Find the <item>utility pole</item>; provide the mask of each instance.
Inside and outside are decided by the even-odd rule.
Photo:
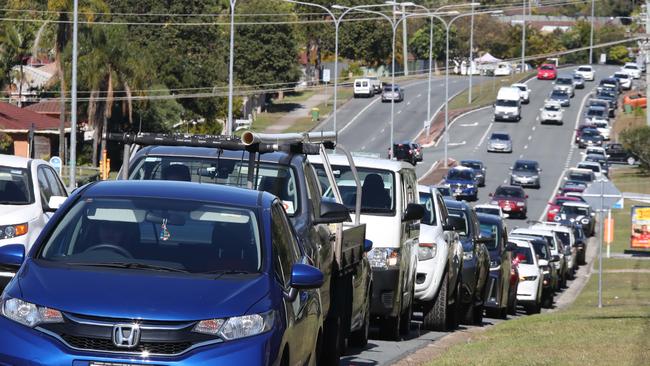
[[[402,33],[403,43],[403,60],[404,72],[404,76],[408,76],[409,75],[408,66],[408,57],[407,34],[407,20],[405,14],[406,9],[405,8],[405,4],[402,4],[402,10],[401,8],[403,20],[402,21],[402,29],[403,35]]]
[[[76,152],[77,112],[77,66],[78,44],[78,0],[74,0],[73,5],[73,43],[71,93],[71,120],[70,145],[69,180],[68,185],[70,192],[76,188]]]
[[[593,64],[593,52],[594,32],[594,28],[595,0],[591,0],[591,12],[590,25],[591,23],[590,32],[590,40],[589,59],[589,64]]]
[[[646,96],[650,95],[650,70],[648,70],[648,66],[650,66],[650,1],[646,0],[646,22],[645,27],[646,35],[646,39],[644,51],[645,52],[646,74]],[[646,108],[646,120],[647,126],[650,126],[650,112],[649,113]]]
[[[523,0],[522,9],[522,40],[521,61],[521,71],[524,72],[525,70],[525,58],[526,36],[526,0]]]
[[[468,100],[468,104],[472,102],[472,88],[473,66],[472,68],[473,62],[473,46],[474,24],[474,4],[472,4],[471,15],[470,34],[469,57],[469,62],[468,66],[469,74]]]

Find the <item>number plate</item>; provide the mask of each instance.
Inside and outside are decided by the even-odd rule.
[[[509,211],[512,209],[508,206],[504,206],[506,207],[503,207],[503,211]]]

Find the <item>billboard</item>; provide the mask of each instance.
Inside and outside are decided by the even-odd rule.
[[[650,249],[650,206],[633,206],[631,209],[631,249]]]

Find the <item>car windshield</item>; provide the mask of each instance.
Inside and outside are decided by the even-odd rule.
[[[566,202],[572,202],[575,200],[572,200],[564,198],[558,198],[555,200],[555,204],[557,205],[561,205],[565,203]]]
[[[478,170],[479,170],[482,168],[482,164],[478,162],[464,161],[462,161],[461,164],[463,166]]]
[[[592,123],[598,128],[608,128],[609,126],[607,122],[597,121]]]
[[[565,182],[564,187],[565,188],[573,188],[584,189],[586,188],[586,184],[585,181],[569,180]]]
[[[32,182],[27,169],[0,166],[0,205],[26,205],[34,202],[34,198],[32,194],[33,190]]]
[[[551,96],[551,97],[564,98],[568,98],[568,95],[566,91],[556,89],[552,91]]]
[[[554,67],[551,65],[543,65],[539,68],[542,70],[554,70]]]
[[[496,106],[507,107],[517,107],[518,103],[518,101],[517,100],[513,100],[497,99],[496,102]]]
[[[249,209],[185,200],[166,199],[156,200],[145,198],[97,198],[79,199],[62,218],[38,255],[41,260],[69,265],[109,267],[203,274],[227,272],[258,272],[261,267],[261,252],[259,228],[256,213]]]
[[[566,205],[562,205],[560,209],[560,213],[570,215],[585,216],[589,215],[589,212],[587,208],[583,207]]]
[[[629,77],[629,75],[624,73],[618,73],[613,76],[620,79],[628,79]]]
[[[508,134],[498,133],[493,133],[490,138],[490,140],[508,141],[510,140],[510,136]]]
[[[575,76],[574,74],[572,78],[576,81],[582,81],[583,79],[583,77],[579,75],[576,74]]]
[[[625,65],[624,68],[627,69],[637,70],[638,68],[637,66],[633,65]]]
[[[572,79],[570,78],[559,78],[556,80],[556,84],[561,85],[571,85],[572,83]]]
[[[532,172],[537,171],[538,167],[539,166],[535,163],[531,162],[517,161],[514,166],[512,170],[523,171],[530,171]]]
[[[571,244],[570,241],[570,234],[567,232],[557,231],[555,232],[556,236],[557,237],[558,237],[564,246],[567,246]]]
[[[596,155],[590,154],[592,155],[588,155],[585,159],[585,161],[594,162],[598,162],[596,163],[602,164],[606,163],[606,159],[600,155]]]
[[[547,104],[549,105],[545,105],[544,108],[547,111],[558,111],[562,108],[561,107],[555,104]]]
[[[455,230],[462,239],[468,237],[468,230],[469,226],[467,221],[467,217],[466,213],[462,210],[452,209],[448,209],[448,213],[452,223],[456,230]]]
[[[389,86],[388,87],[384,87],[383,90],[384,92],[388,92],[395,91],[395,92],[399,91],[399,87],[397,86],[393,87]]]
[[[530,248],[517,246],[514,251],[513,253],[513,257],[521,264],[534,264],[533,257],[532,253]]]
[[[436,189],[440,192],[443,197],[451,197],[452,195],[452,193],[450,187],[436,187]]]
[[[499,227],[496,225],[480,223],[480,234],[482,238],[490,238],[485,243],[488,250],[494,250],[498,249],[498,244],[501,238],[500,239]]]
[[[362,189],[361,208],[361,213],[376,214],[389,214],[395,211],[395,203],[394,172],[387,170],[357,167],[357,170]],[[337,182],[343,203],[347,207],[351,210],[355,209],[357,190],[353,174],[349,166],[332,165],[332,169]],[[333,198],[334,194],[331,189],[324,169],[322,164],[314,164],[318,174],[321,185],[325,191],[324,197]]]
[[[486,207],[478,206],[474,208],[477,213],[483,213],[493,215],[500,216],[501,213],[499,208],[493,207]]]
[[[433,201],[433,197],[431,193],[427,192],[419,192],[420,204],[424,206],[426,212],[420,222],[431,225],[437,225],[437,220]]]
[[[605,112],[603,109],[597,108],[590,108],[587,112],[587,116],[594,117],[601,117],[605,116]]]
[[[585,72],[590,72],[592,71],[591,67],[580,67],[579,66],[578,71]]]
[[[520,198],[524,198],[525,195],[523,190],[519,188],[513,187],[498,187],[494,195],[496,196],[505,197]]]
[[[527,90],[525,85],[513,85],[511,86],[517,88],[521,91],[525,91]]]
[[[147,156],[136,163],[130,175],[128,180],[177,180],[233,186],[247,189],[248,164],[240,159],[186,157],[166,156]],[[300,206],[300,198],[294,170],[289,166],[270,163],[258,163],[255,170],[257,190],[269,192],[281,199],[287,212],[291,216],[296,214]]]
[[[580,164],[579,163],[578,168],[584,169],[588,169],[591,170],[596,173],[599,173],[600,171],[600,167],[599,165],[585,164]]]
[[[590,182],[592,181],[592,175],[587,173],[579,172],[570,172],[568,175],[568,179],[573,180],[571,181]]]
[[[474,178],[473,172],[472,170],[464,169],[452,169],[448,172],[447,176],[447,180],[473,180]]]
[[[582,131],[582,136],[587,137],[599,137],[600,135],[598,131],[594,129],[586,129]]]

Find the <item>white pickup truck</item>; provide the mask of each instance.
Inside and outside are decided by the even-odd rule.
[[[418,260],[415,290],[416,305],[423,311],[423,327],[428,330],[446,331],[455,328],[458,322],[456,315],[460,304],[460,275],[462,267],[463,249],[458,239],[458,234],[447,226],[447,211],[442,194],[434,187],[419,185],[418,189],[420,202],[425,208],[425,215],[421,221],[418,254]]]

